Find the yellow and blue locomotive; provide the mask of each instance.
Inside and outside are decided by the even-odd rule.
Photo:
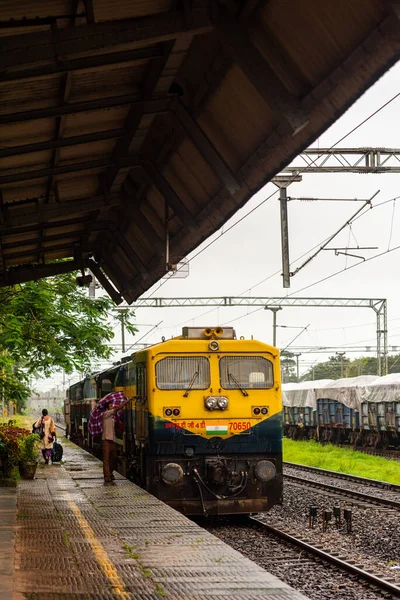
[[[188,515],[244,514],[269,510],[273,505],[282,502],[282,408],[279,354],[276,348],[254,340],[236,339],[233,328],[187,328],[183,329],[182,336],[156,344],[136,353],[129,359],[94,377],[89,385],[87,380],[70,388],[70,398],[66,405],[66,422],[72,438],[94,451],[101,446],[88,434],[86,423],[94,400],[85,396],[85,389],[95,388],[98,398],[113,390],[123,390],[127,396],[135,396],[135,404],[124,411],[125,430],[118,440],[120,448],[120,471],[150,492],[176,509]]]

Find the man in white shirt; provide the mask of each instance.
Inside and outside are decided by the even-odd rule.
[[[117,444],[115,440],[115,423],[113,418],[113,415],[124,407],[131,399],[129,398],[114,408],[110,408],[111,402],[108,403],[105,407],[106,409],[103,414],[103,432],[102,437],[103,459],[103,473],[105,482],[110,482],[115,479],[113,472],[117,466]]]

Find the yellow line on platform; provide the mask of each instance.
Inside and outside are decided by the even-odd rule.
[[[114,564],[112,562],[103,546],[97,539],[94,531],[70,495],[69,495],[68,502],[85,536],[88,540],[98,562],[111,584],[116,595],[123,600],[131,600],[132,596],[126,589],[123,582],[119,576]]]

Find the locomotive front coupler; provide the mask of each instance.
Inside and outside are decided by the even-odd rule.
[[[200,491],[200,483],[206,491],[212,495],[218,500],[230,499],[237,496],[244,491],[248,484],[249,480],[249,475],[247,471],[240,471],[241,479],[239,484],[233,493],[229,495],[218,494],[209,488],[209,487],[202,478],[198,470],[195,467],[193,470],[194,475],[193,479],[198,486]]]

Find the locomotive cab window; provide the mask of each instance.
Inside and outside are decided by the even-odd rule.
[[[120,387],[124,387],[126,384],[126,367],[124,366],[125,367],[121,367],[117,373],[115,380],[115,386],[116,388]]]
[[[210,387],[210,368],[208,358],[197,356],[174,356],[161,359],[156,365],[156,384],[159,389],[166,390],[186,390],[189,388],[195,390],[203,390]]]
[[[97,392],[96,393],[96,388],[93,384],[91,380],[86,380],[83,387],[83,397],[86,398],[96,398]]]
[[[136,384],[136,370],[135,365],[132,363],[128,366],[127,370],[126,381],[126,385],[131,386],[135,386]]]
[[[274,382],[273,371],[273,364],[266,358],[259,356],[226,356],[219,359],[221,387],[225,389],[268,389],[272,387]]]

